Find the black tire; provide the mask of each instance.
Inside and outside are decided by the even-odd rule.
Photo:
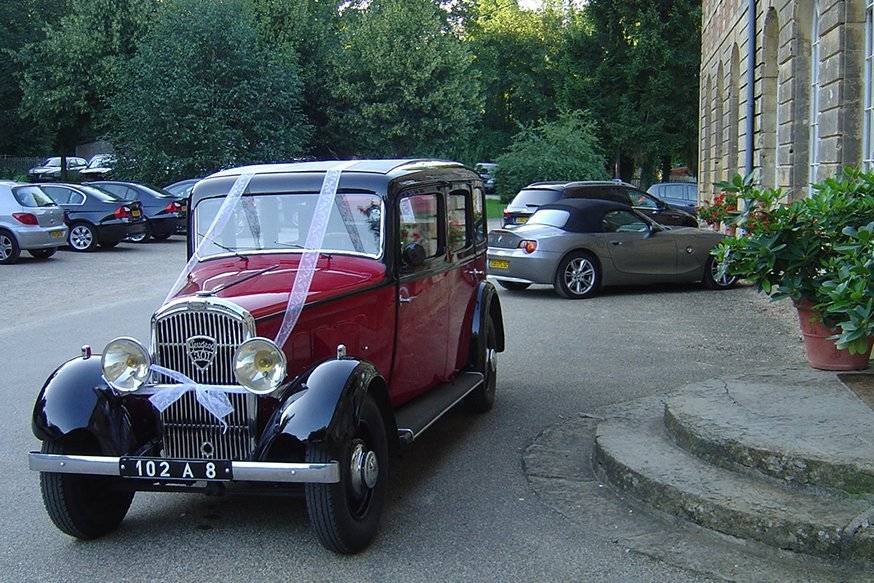
[[[168,239],[174,234],[172,233],[167,233],[163,234],[152,234],[152,238],[156,241],[163,241]]]
[[[28,250],[28,253],[33,257],[40,260],[44,260],[49,258],[53,256],[56,252],[58,248],[49,248],[47,249],[38,249]]]
[[[466,407],[474,413],[484,413],[490,411],[494,406],[496,390],[497,370],[497,353],[495,349],[497,342],[497,333],[495,325],[490,316],[485,325],[486,341],[480,359],[480,370],[484,373],[485,377],[483,384],[468,395],[465,400]]]
[[[0,230],[0,264],[12,264],[18,261],[21,251],[16,238],[8,231]]]
[[[88,223],[79,221],[71,224],[68,236],[68,243],[70,248],[78,252],[92,252],[98,247],[98,237],[94,226]]]
[[[118,478],[70,474],[49,473],[43,472],[40,476],[40,487],[45,508],[54,525],[63,532],[73,537],[85,540],[94,539],[112,532],[117,529],[128,511],[134,495],[134,491],[127,491],[116,487]],[[77,448],[66,447],[61,443],[43,442],[42,453],[59,454],[82,454],[95,452],[84,452]]]
[[[554,281],[554,287],[557,293],[566,299],[585,299],[590,298],[597,294],[600,288],[602,277],[601,267],[594,255],[586,251],[576,251],[570,253],[561,260],[555,274]]]
[[[726,290],[735,286],[738,280],[737,277],[727,275],[718,281],[716,278],[717,265],[714,257],[711,256],[706,260],[703,281],[707,288],[713,290]]]
[[[384,504],[388,477],[388,442],[382,417],[379,408],[371,397],[367,395],[357,415],[355,436],[342,445],[342,452],[333,452],[324,444],[311,444],[307,446],[306,458],[308,463],[323,463],[339,459],[340,467],[340,482],[333,484],[305,484],[305,495],[310,521],[321,542],[327,549],[340,554],[352,554],[365,549],[376,536]],[[360,447],[365,449],[364,460],[372,451],[377,464],[377,472],[372,487],[368,487],[361,470],[353,475],[353,453]]]
[[[525,290],[530,287],[531,284],[525,283],[515,282],[497,279],[499,285],[505,289],[512,291],[521,291]]]
[[[100,247],[106,249],[110,249],[114,248],[119,245],[120,241],[109,241],[107,242],[101,242],[99,243]]]

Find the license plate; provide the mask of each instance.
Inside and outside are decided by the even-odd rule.
[[[507,260],[490,259],[489,262],[489,267],[495,269],[508,269],[511,263]]]
[[[152,458],[121,457],[119,463],[119,472],[122,477],[161,480],[206,480],[210,481],[229,480],[233,478],[231,461],[225,460],[171,460]]]
[[[51,237],[58,239],[62,238],[63,234],[63,232],[58,230],[54,231],[51,231]]]
[[[528,217],[517,217],[515,222],[517,223],[515,224],[526,224],[528,221]]]
[[[141,212],[138,210],[137,209],[133,209],[131,212],[131,216],[136,218],[141,216]]]

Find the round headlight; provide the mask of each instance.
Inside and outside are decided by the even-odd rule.
[[[286,375],[286,357],[273,341],[263,338],[253,338],[243,343],[237,350],[234,359],[234,371],[237,382],[255,394],[267,394],[276,389],[284,379]]]
[[[151,359],[147,350],[135,339],[124,337],[111,340],[102,353],[101,363],[103,374],[107,381],[115,388],[122,391],[135,391],[146,382],[150,373]]]

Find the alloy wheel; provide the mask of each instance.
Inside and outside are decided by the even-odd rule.
[[[595,266],[585,257],[577,257],[570,261],[565,269],[564,280],[568,290],[577,295],[583,295],[589,292],[595,284]]]
[[[719,270],[720,272],[720,264],[715,261],[712,261],[711,272],[713,280],[719,287],[729,287],[737,281],[737,277],[729,275],[726,271],[720,278]]]
[[[70,243],[73,248],[77,250],[86,250],[92,245],[94,236],[91,230],[87,227],[83,225],[76,225],[70,232]]]
[[[13,247],[12,240],[8,236],[4,234],[0,234],[0,260],[6,260],[12,255],[13,251]]]

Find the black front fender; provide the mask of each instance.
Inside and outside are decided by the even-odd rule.
[[[292,439],[295,444],[326,443],[333,449],[350,439],[356,428],[354,424],[359,409],[371,386],[384,387],[384,381],[374,366],[368,362],[352,358],[324,361],[299,377],[286,393],[290,393],[280,405],[266,426],[255,455],[255,459],[266,459],[270,457],[270,451],[283,437]]]
[[[106,382],[102,375],[99,355],[89,358],[78,358],[68,361],[55,370],[45,383],[37,398],[33,411],[32,428],[34,435],[42,441],[55,441],[85,431],[93,436],[103,453],[109,455],[119,455],[131,452],[136,442],[134,427],[136,412],[132,413],[119,396]]]
[[[496,289],[492,283],[488,281],[481,282],[477,291],[477,298],[472,321],[471,347],[470,362],[475,365],[479,363],[483,349],[482,344],[485,340],[485,332],[484,328],[487,316],[491,318],[496,328],[496,344],[495,349],[501,353],[505,347],[504,325],[500,300]]]

